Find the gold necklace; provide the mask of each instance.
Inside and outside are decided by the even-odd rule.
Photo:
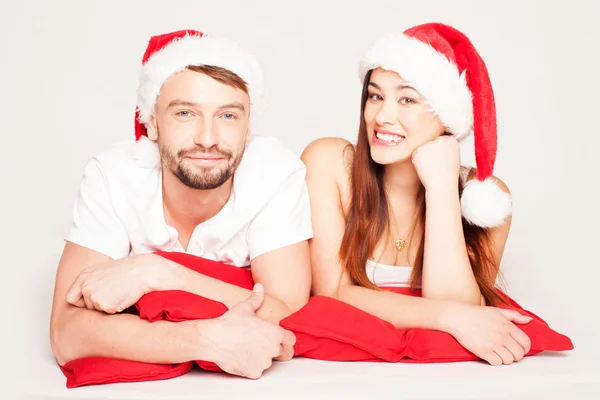
[[[407,246],[407,242],[402,235],[398,235],[394,243],[395,247],[398,252],[402,252],[406,247]],[[394,223],[394,228],[396,228],[396,226]],[[397,229],[395,229],[396,231],[397,233]]]
[[[403,237],[399,236],[395,241],[395,246],[398,252],[402,252],[405,249],[406,245],[406,241]]]
[[[407,246],[407,241],[403,236],[398,233],[397,225],[395,221],[394,222],[394,229],[398,235],[394,242],[395,247],[396,249],[399,253],[403,251]],[[393,209],[390,204],[390,208],[392,211],[392,215],[396,216],[394,212],[393,214]],[[406,231],[405,236],[410,232],[410,228]],[[416,215],[415,217],[412,218],[416,218]],[[407,239],[409,239],[408,236]],[[413,222],[414,224],[414,219]]]

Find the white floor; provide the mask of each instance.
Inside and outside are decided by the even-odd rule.
[[[583,352],[574,351],[568,354],[544,354],[528,358],[511,366],[491,367],[482,363],[422,364],[337,363],[303,359],[296,359],[286,363],[278,363],[260,379],[255,381],[195,370],[184,376],[165,381],[103,385],[66,389],[64,377],[48,356],[40,357],[32,371],[38,387],[29,387],[20,393],[32,399],[189,399],[193,398],[206,399],[254,398],[259,399],[357,398],[368,399],[372,396],[389,396],[402,399],[600,399],[600,369],[597,358]]]

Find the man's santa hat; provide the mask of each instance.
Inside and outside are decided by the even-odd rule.
[[[462,215],[471,224],[483,227],[490,227],[502,225],[505,219],[512,211],[511,196],[498,187],[492,176],[497,151],[497,134],[495,100],[486,66],[470,41],[464,34],[449,26],[437,23],[428,23],[411,28],[400,34],[394,34],[380,38],[361,60],[359,70],[360,79],[363,83],[368,71],[380,67],[397,73],[423,95],[448,132],[460,141],[474,133],[477,178],[466,183],[461,198]]]
[[[246,82],[250,101],[250,126],[263,109],[263,91],[262,72],[255,57],[241,49],[237,44],[225,39],[211,37],[204,33],[193,30],[181,30],[151,37],[142,60],[142,66],[139,78],[138,92],[135,116],[135,137],[138,142],[135,151],[135,157],[147,166],[154,166],[160,161],[156,144],[147,139],[147,125],[154,110],[157,98],[163,85],[169,77],[181,71],[190,66],[211,66],[220,67],[234,73]]]

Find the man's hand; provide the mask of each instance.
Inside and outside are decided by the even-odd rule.
[[[172,272],[162,257],[150,254],[133,256],[118,260],[112,260],[93,266],[82,271],[71,286],[66,295],[67,302],[78,307],[101,311],[112,314],[120,312],[136,303],[144,294],[157,290],[156,283],[167,280]]]
[[[264,301],[264,290],[261,284],[256,284],[252,293],[248,299],[236,305],[220,317],[211,321],[200,330],[201,346],[206,360],[214,362],[223,370],[231,374],[257,379],[271,366],[273,360],[286,361],[292,358],[294,354],[295,337],[293,333],[278,326],[262,320],[254,315]]]

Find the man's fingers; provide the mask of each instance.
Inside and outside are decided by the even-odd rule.
[[[81,304],[80,301],[82,298],[82,291],[81,293],[83,279],[80,274],[75,281],[71,286],[67,292],[66,297],[67,302],[73,305]]]
[[[289,346],[294,346],[296,342],[296,338],[294,334],[290,331],[286,330],[284,330],[283,338],[281,342],[282,345]]]
[[[81,296],[78,301],[74,304],[70,303],[74,306],[81,308],[86,308],[86,304],[83,298]]]
[[[264,287],[260,284],[256,284],[253,289],[252,293],[244,303],[249,305],[252,312],[256,312],[262,304],[264,300]]]
[[[85,302],[86,306],[86,308],[90,310],[94,310],[96,309],[93,303],[88,297],[84,296],[82,297]]]
[[[280,355],[275,358],[276,361],[287,361],[291,360],[294,356],[294,347],[281,344],[281,348]]]
[[[294,357],[294,346],[296,342],[296,338],[294,334],[290,331],[281,328],[283,333],[280,346],[280,350],[279,355],[274,360],[281,361],[287,361]]]

